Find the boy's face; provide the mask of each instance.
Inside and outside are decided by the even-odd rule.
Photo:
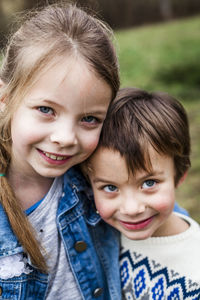
[[[135,240],[145,239],[154,236],[161,236],[170,234],[170,229],[172,225],[171,219],[175,200],[175,192],[174,175],[175,175],[173,158],[158,154],[155,150],[151,149],[150,154],[152,166],[152,172],[148,173],[142,170],[136,172],[134,176],[128,171],[125,160],[118,152],[103,148],[99,148],[90,159],[91,171],[89,175],[91,183],[93,188],[96,206],[97,209],[104,221],[122,232],[127,238]]]

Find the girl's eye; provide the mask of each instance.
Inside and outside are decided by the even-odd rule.
[[[82,118],[82,122],[89,123],[90,124],[94,124],[98,122],[98,119],[96,117],[92,116],[87,116]]]
[[[38,109],[41,113],[49,115],[52,115],[54,113],[52,108],[45,106],[41,106],[39,107],[38,108]]]
[[[103,187],[103,189],[105,192],[109,192],[109,193],[118,191],[118,188],[116,186],[112,185],[107,185]]]
[[[143,190],[144,189],[148,189],[154,187],[156,185],[156,181],[152,179],[151,179],[144,181],[144,183],[142,185]]]

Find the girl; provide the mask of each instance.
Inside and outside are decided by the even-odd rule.
[[[101,129],[110,101],[114,98],[119,86],[118,65],[116,55],[110,37],[111,32],[105,24],[73,5],[50,5],[28,16],[23,24],[10,40],[2,65],[1,78],[0,158],[1,162],[0,196],[1,200],[0,213],[0,299],[77,299],[120,299],[120,288],[118,272],[118,264],[117,237],[111,229],[99,222],[100,218],[96,213],[87,195],[87,186],[78,169],[73,168],[67,173],[71,167],[85,160],[94,150],[97,145]],[[112,268],[108,265],[113,258]]]

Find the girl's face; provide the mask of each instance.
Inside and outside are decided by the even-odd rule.
[[[86,62],[80,59],[67,58],[56,64],[40,77],[36,84],[32,87],[27,95],[15,112],[11,121],[12,152],[10,169],[9,171],[31,176],[53,177],[60,176],[71,167],[83,161],[93,152],[97,145],[102,125],[106,115],[112,92],[108,84],[103,80],[96,76],[94,72],[90,70]]]

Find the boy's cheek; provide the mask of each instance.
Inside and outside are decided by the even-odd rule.
[[[103,219],[106,221],[111,217],[112,217],[113,213],[113,209],[110,208],[110,205],[108,205],[104,203],[102,203],[103,201],[104,200],[100,201],[102,200],[96,202],[96,207],[98,212],[102,218]]]
[[[155,200],[155,204],[154,208],[158,211],[162,213],[167,214],[171,213],[173,210],[174,205],[175,201],[174,193],[170,193],[168,190],[168,193],[164,195],[163,196],[162,198],[157,200],[156,202]]]

